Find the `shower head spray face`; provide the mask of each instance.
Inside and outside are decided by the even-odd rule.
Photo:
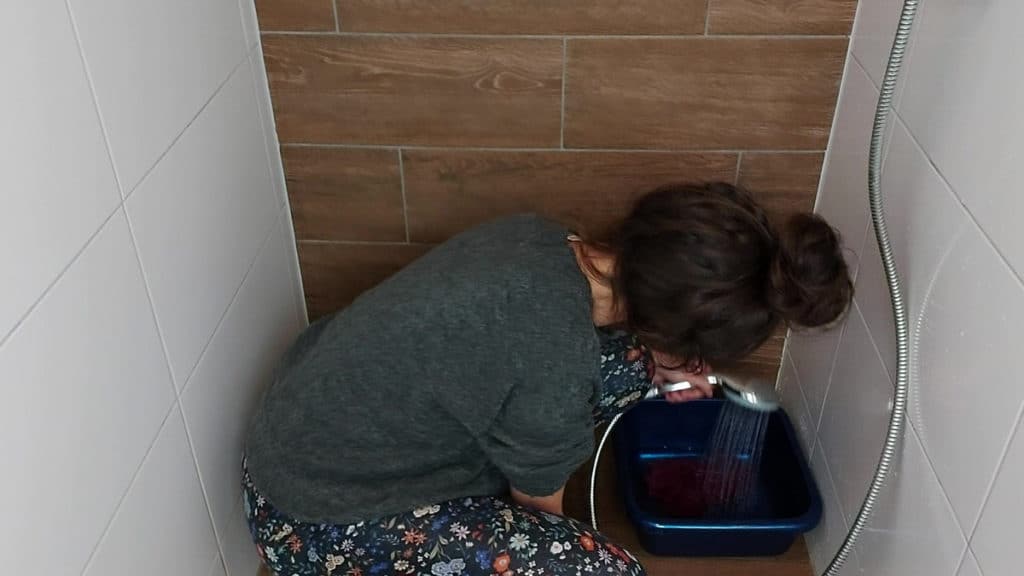
[[[708,376],[709,384],[720,386],[725,396],[728,400],[751,410],[770,412],[779,408],[780,401],[773,385],[766,381],[755,379],[742,379],[729,376]],[[694,387],[690,382],[685,381],[659,386],[659,394],[690,389]]]
[[[727,377],[717,377],[713,376],[708,379],[715,379],[722,388],[726,398],[735,403],[756,411],[770,412],[779,408],[780,401],[773,385],[763,380],[753,379],[743,380]]]

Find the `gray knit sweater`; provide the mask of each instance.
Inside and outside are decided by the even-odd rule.
[[[309,326],[286,354],[248,434],[247,453],[249,470],[259,490],[279,509],[303,521],[349,523],[407,511],[422,505],[468,496],[502,494],[510,485],[530,495],[549,495],[559,488],[593,450],[592,411],[599,385],[600,343],[592,321],[589,288],[568,247],[565,228],[533,216],[517,216],[481,226],[448,241],[356,301],[349,308]]]

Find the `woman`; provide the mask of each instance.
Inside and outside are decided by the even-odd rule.
[[[640,198],[630,215],[604,237],[578,237],[561,226],[531,215],[501,219],[453,238],[341,311],[310,326],[286,354],[250,431],[243,477],[249,525],[264,561],[279,575],[470,574],[643,574],[642,566],[629,554],[581,524],[561,516],[564,486],[571,473],[592,454],[594,424],[638,401],[654,380],[689,380],[699,387],[668,397],[679,402],[711,394],[702,372],[709,364],[741,359],[763,343],[781,322],[807,327],[828,324],[845,312],[853,292],[836,233],[819,217],[799,214],[778,232],[748,194],[728,184],[665,187]]]

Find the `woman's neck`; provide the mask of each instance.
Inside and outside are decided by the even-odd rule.
[[[614,270],[615,262],[614,255],[579,241],[572,241],[570,245],[574,252],[579,268],[588,281],[592,299],[592,315],[595,326],[602,327],[610,326],[622,323],[624,319],[610,282]]]

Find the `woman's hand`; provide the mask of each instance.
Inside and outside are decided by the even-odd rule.
[[[682,363],[654,352],[654,359],[656,364],[653,381],[657,386],[685,381],[689,382],[693,387],[687,390],[665,393],[663,397],[669,402],[678,403],[705,398],[713,397],[713,386],[708,382],[706,374],[710,372],[710,367],[705,365],[695,372],[690,372],[683,369],[668,368],[664,365],[675,366]]]

